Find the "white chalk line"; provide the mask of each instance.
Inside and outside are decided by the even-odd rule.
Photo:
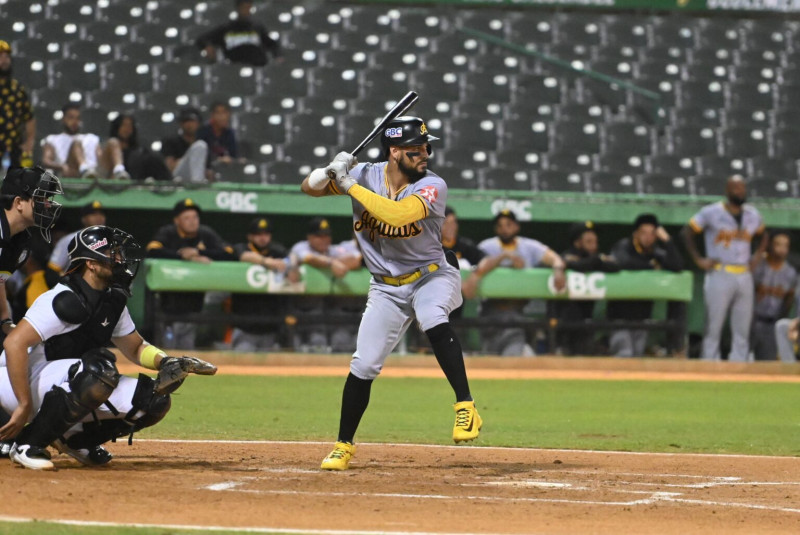
[[[366,531],[346,530],[294,529],[267,527],[242,527],[186,525],[176,524],[159,524],[89,521],[8,516],[0,514],[0,522],[17,523],[24,523],[43,522],[62,525],[89,527],[137,528],[210,532],[217,531],[239,533],[250,533],[306,535],[497,535],[490,533],[443,533],[404,531],[384,531],[372,530]]]
[[[380,443],[360,442],[359,446],[411,447],[417,448],[452,449],[465,449],[487,451],[518,451],[551,453],[556,452],[648,456],[662,456],[673,457],[694,456],[724,458],[789,459],[800,460],[800,456],[757,455],[739,454],[702,453],[682,452],[636,452],[609,450],[593,450],[546,448],[503,447],[493,446],[398,443]],[[328,446],[332,445],[332,441],[301,441],[279,440],[232,440],[210,439],[140,439],[136,442],[188,444],[196,443],[205,444],[266,445],[311,445]]]

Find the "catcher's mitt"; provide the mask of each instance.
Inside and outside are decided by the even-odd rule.
[[[214,375],[217,371],[217,367],[210,363],[194,357],[183,356],[181,357],[167,357],[162,359],[156,379],[154,389],[155,393],[159,395],[172,393],[180,386],[185,378],[191,373],[202,375]]]

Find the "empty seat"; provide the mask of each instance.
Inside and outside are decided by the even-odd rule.
[[[555,107],[555,114],[559,121],[590,122],[600,122],[608,118],[607,108],[596,104],[567,103]]]
[[[235,95],[252,95],[256,93],[257,89],[257,82],[256,71],[253,67],[245,65],[229,64],[218,64],[209,66],[208,90],[214,92],[227,93]]]
[[[461,32],[442,34],[433,41],[432,51],[444,55],[464,55],[469,56],[483,54],[486,52],[486,45],[482,41]]]
[[[549,148],[549,129],[547,123],[541,121],[520,119],[518,120],[508,120],[503,123],[501,133],[502,148],[508,148],[512,147],[543,152],[547,152]]]
[[[667,129],[667,142],[669,153],[677,155],[693,156],[697,156],[717,153],[717,143],[715,130],[709,127],[689,127],[676,127]]]
[[[653,132],[645,124],[617,123],[608,125],[604,127],[604,137],[603,151],[609,153],[636,154],[644,155],[650,154],[652,150],[653,140]]]
[[[647,26],[640,21],[633,22],[627,17],[619,17],[617,19],[607,22],[605,26],[605,39],[607,43],[617,45],[624,45],[639,48],[646,48],[648,37]]]
[[[530,191],[533,189],[531,176],[529,172],[524,169],[503,167],[494,167],[480,170],[482,177],[483,185],[486,189],[499,190],[515,190]]]
[[[54,87],[65,87],[85,91],[100,89],[100,75],[98,63],[92,62],[86,62],[78,60],[54,60],[49,62],[51,85]]]
[[[105,43],[100,43],[92,41],[79,40],[67,43],[64,48],[64,57],[70,59],[77,60],[98,62],[112,60],[114,57],[114,49],[111,44]]]
[[[675,46],[685,48],[693,48],[695,31],[691,20],[687,18],[671,17],[659,17],[654,20],[655,24],[649,25],[650,37],[650,41],[653,45],[660,46]]]
[[[611,107],[612,109],[619,108],[626,105],[628,101],[628,93],[625,88],[616,84],[610,84],[604,81],[594,79],[580,78],[576,82],[576,88],[580,102],[585,103],[594,103]]]
[[[594,163],[591,153],[581,152],[574,152],[564,151],[560,152],[549,153],[543,156],[543,168],[549,170],[554,170],[570,172],[580,172],[593,170]]]
[[[725,99],[723,82],[715,81],[685,81],[678,84],[678,103],[681,105],[690,105],[694,106],[723,108],[725,105]]]
[[[582,152],[595,153],[600,151],[600,130],[597,124],[591,123],[567,122],[559,122],[554,125],[553,132],[552,148],[556,150],[569,150],[575,152]]]
[[[350,69],[363,68],[367,66],[369,55],[363,51],[343,50],[326,50],[318,52],[320,58],[314,62],[317,64],[309,66],[332,67],[337,67],[341,69]],[[309,51],[316,55],[317,51]]]
[[[517,74],[523,71],[525,63],[524,58],[520,58],[514,55],[498,54],[487,54],[485,55],[472,57],[469,61],[471,67],[470,70],[477,73],[483,73],[488,75],[505,74]]]
[[[717,108],[713,108],[692,106],[682,106],[670,110],[670,121],[672,125],[677,126],[708,127],[716,127],[721,125],[724,111]]]
[[[261,92],[271,95],[278,98],[291,97],[300,97],[308,95],[308,84],[307,79],[309,75],[306,69],[298,67],[283,65],[274,65],[269,69],[263,72]]]
[[[63,55],[65,43],[50,39],[28,38],[17,38],[11,44],[14,58],[13,62],[15,70],[19,62],[24,58],[33,61],[37,60],[42,61],[53,59],[61,59]],[[76,40],[67,42],[69,43],[81,42]]]
[[[81,132],[97,134],[100,138],[105,138],[110,129],[110,122],[116,115],[119,110],[109,110],[98,108],[83,108],[81,111]]]
[[[513,81],[514,85],[513,94],[513,101],[518,102],[522,101],[535,102],[539,104],[558,104],[562,102],[562,97],[564,93],[564,83],[555,76],[539,75],[530,75],[524,74],[515,77]]]
[[[774,151],[774,156],[781,158],[800,159],[800,128],[796,127],[794,128],[780,128],[775,130],[772,135]]]
[[[430,71],[435,71],[439,73],[457,72],[468,72],[470,69],[469,57],[463,54],[441,53],[437,53],[431,52],[420,56],[423,69]]]
[[[129,2],[110,2],[100,9],[98,15],[98,19],[107,23],[131,26],[145,22],[146,9],[145,2],[139,1],[131,1]],[[216,23],[220,22],[217,19]]]
[[[479,173],[475,169],[461,165],[447,165],[437,162],[433,162],[430,168],[435,173],[444,179],[448,185],[448,189],[463,189],[470,190],[485,189],[481,183]]]
[[[13,21],[20,21],[31,22],[47,18],[48,14],[45,8],[45,2],[12,2],[3,3],[3,17]]]
[[[789,108],[800,109],[800,84],[796,85],[788,84],[781,84],[776,87],[777,92],[776,107],[783,108]]]
[[[102,69],[103,85],[104,89],[113,92],[149,92],[153,91],[153,73],[149,64],[145,62],[122,61],[106,62]]]
[[[140,97],[136,92],[120,92],[104,90],[99,90],[87,93],[86,97],[88,106],[99,108],[110,111],[123,112],[127,111],[132,112],[139,108]]]
[[[143,109],[169,112],[173,112],[183,107],[190,106],[200,107],[203,113],[208,112],[207,105],[211,101],[203,99],[203,106],[200,106],[196,96],[183,93],[164,93],[151,91],[139,94],[139,106]],[[206,97],[209,95],[202,95]]]
[[[437,165],[444,164],[457,167],[475,169],[490,166],[490,153],[486,149],[455,146],[444,149],[434,148],[434,160]]]
[[[314,140],[304,140],[300,142],[285,143],[280,149],[281,159],[304,165],[313,166],[312,169],[323,164],[327,165],[331,160],[332,156],[330,148],[321,143],[318,143]]]
[[[723,154],[729,156],[743,157],[756,156],[766,156],[769,152],[769,139],[765,130],[756,128],[755,129],[747,128],[732,127],[721,130],[721,137]]]
[[[466,77],[461,97],[461,101],[473,101],[508,102],[511,96],[510,77],[505,74],[499,74],[488,76],[476,73]]]
[[[381,6],[363,5],[353,5],[351,13],[345,17],[344,23],[348,30],[364,32],[379,29],[388,30],[392,23],[392,18],[388,16],[386,8]],[[417,23],[420,19],[414,16],[419,14],[419,11],[409,10],[408,16]],[[401,18],[404,16],[401,11]]]
[[[521,46],[546,44],[554,41],[556,26],[553,14],[545,12],[523,12],[514,13],[509,22],[509,30],[508,28],[509,39],[515,44]]]
[[[645,160],[640,154],[630,154],[612,153],[610,154],[602,154],[596,157],[596,167],[598,170],[624,174],[639,174],[645,171]]]
[[[130,27],[122,23],[116,24],[110,24],[106,22],[92,22],[83,24],[82,39],[90,41],[114,45],[126,41],[130,41],[131,33]]]
[[[704,175],[721,176],[729,176],[735,174],[740,174],[744,172],[746,167],[746,163],[743,157],[731,156],[706,155],[696,158],[696,165],[698,172]]]
[[[542,157],[538,152],[516,148],[508,149],[495,151],[494,155],[497,165],[499,165],[511,168],[533,170],[540,169],[542,164]]]
[[[363,72],[360,84],[361,94],[366,97],[372,94],[403,95],[411,89],[410,77],[406,71],[402,70],[369,69]]]
[[[160,45],[152,45],[148,43],[138,43],[127,42],[114,45],[115,53],[116,57],[120,60],[137,62],[142,63],[150,63],[150,64],[167,60],[165,48]]]
[[[747,159],[747,172],[749,176],[756,176],[777,179],[795,180],[798,176],[798,171],[795,161],[788,159],[778,159],[765,156],[757,156]]]
[[[743,83],[765,82],[770,83],[775,82],[778,76],[778,71],[773,65],[735,65],[729,69],[729,76],[732,81]]]
[[[300,183],[310,170],[309,165],[301,162],[289,161],[277,161],[269,164],[265,164],[265,178],[267,183],[272,184],[283,184],[296,185]],[[309,168],[307,172],[305,168]]]
[[[681,155],[662,154],[662,155],[651,156],[647,159],[646,166],[648,171],[654,174],[680,176],[689,176],[697,174],[697,168],[693,158]]]
[[[189,65],[183,64],[162,64],[157,66],[156,77],[156,81],[159,91],[167,93],[179,93],[198,94],[205,92],[205,82],[204,67],[200,65],[194,64]]]
[[[676,60],[653,59],[649,59],[640,63],[636,69],[640,77],[645,77],[650,79],[665,80],[671,80],[676,81],[681,79],[683,74],[682,63]]]
[[[96,16],[96,7],[91,2],[85,1],[80,2],[62,2],[48,7],[49,14],[49,18],[76,23],[89,22],[93,21]],[[37,4],[31,3],[31,8]]]
[[[752,80],[749,82],[737,82],[729,84],[727,89],[728,97],[728,107],[734,107],[766,108],[768,109],[773,107],[773,96],[772,87],[770,83]]]
[[[747,190],[748,196],[755,199],[768,198],[789,198],[797,196],[793,189],[793,181],[785,178],[771,178],[752,178],[747,183]]]
[[[338,98],[352,99],[359,96],[359,83],[358,74],[355,69],[324,68],[317,68],[312,71],[312,79],[311,86],[313,90],[312,94],[315,96],[328,96]]]
[[[338,129],[338,125],[335,117],[331,115],[322,115],[318,113],[310,114],[299,114],[292,116],[290,126],[291,138],[293,142],[306,142],[313,141],[314,143],[329,146],[336,146],[339,142]]]
[[[256,145],[265,142],[274,143],[282,143],[287,139],[285,119],[283,115],[279,114],[271,114],[267,116],[244,113],[245,114],[237,114],[237,131],[242,139],[247,139]]]
[[[586,178],[589,183],[591,191],[595,193],[635,194],[639,193],[635,177],[631,174],[600,171],[587,173]]]
[[[168,111],[158,110],[139,110],[135,115],[140,142],[142,139],[151,140],[158,140],[173,135],[177,132],[178,126],[176,119],[176,115],[172,110]]]
[[[31,21],[27,23],[29,37],[34,38],[60,42],[66,42],[80,37],[80,26],[73,22],[68,22],[56,20],[40,20],[36,21]]]
[[[770,113],[768,108],[764,109],[755,109],[747,107],[743,108],[730,108],[723,111],[722,118],[722,124],[727,127],[736,127],[759,128],[764,129],[770,127]]]
[[[687,81],[701,82],[707,84],[713,81],[726,81],[732,78],[732,69],[725,60],[718,63],[699,63],[683,65],[680,70],[682,78]]]
[[[195,11],[193,5],[187,5],[183,3],[175,3],[159,2],[154,9],[149,9],[148,19],[150,23],[164,26],[168,24],[176,24],[187,25],[194,24]]]
[[[460,95],[459,80],[458,76],[454,73],[431,71],[420,71],[413,74],[412,78],[413,82],[413,87],[416,87],[419,93],[429,95],[435,95],[441,99],[453,101],[457,101]]]
[[[483,117],[465,117],[450,120],[447,132],[446,142],[448,147],[460,147],[487,150],[495,150],[497,143],[498,121]]]
[[[582,174],[577,172],[570,172],[549,170],[539,171],[534,173],[534,185],[539,191],[546,192],[562,192],[583,193],[587,193],[587,185]]]
[[[84,100],[83,92],[66,89],[54,88],[44,88],[40,89],[28,90],[31,100],[32,105],[37,109],[56,110],[60,110],[65,103],[72,102],[82,104]]]
[[[339,32],[334,36],[335,46],[330,47],[335,49],[337,48],[346,50],[361,51],[380,50],[384,39],[384,34],[378,33],[374,28],[372,33],[352,32]]]
[[[48,85],[48,77],[47,62],[38,59],[22,57],[18,58],[16,56],[13,60],[13,68],[14,76],[29,92],[38,88],[46,88]]]
[[[307,31],[315,31],[336,32],[341,30],[344,25],[344,19],[335,7],[320,6],[316,9],[306,9],[299,17],[295,17],[294,26]]]
[[[575,20],[568,16],[564,20],[560,20],[557,26],[555,37],[555,41],[559,43],[566,43],[590,46],[599,44],[601,40],[601,33],[602,27],[597,18],[589,21],[581,20]]]
[[[727,176],[696,176],[691,179],[694,185],[694,194],[700,196],[710,196],[719,197],[724,195],[728,178]]]
[[[638,177],[639,187],[642,194],[653,195],[688,195],[691,193],[689,181],[685,176],[677,176],[670,174],[647,173],[643,174]]]
[[[163,25],[140,24],[132,28],[133,41],[156,45],[165,46],[182,44],[181,28],[173,22],[168,25]]]
[[[214,162],[214,169],[219,175],[218,181],[222,182],[245,183],[253,183],[258,184],[262,183],[262,170],[259,164],[252,162]],[[266,176],[263,180],[266,181]]]

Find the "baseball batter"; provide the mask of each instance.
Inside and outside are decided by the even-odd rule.
[[[353,227],[367,266],[372,275],[367,304],[358,332],[357,345],[344,388],[338,438],[333,450],[322,462],[321,468],[327,470],[346,470],[355,451],[354,436],[361,418],[368,405],[372,382],[379,374],[386,358],[415,319],[428,338],[438,362],[456,395],[453,438],[456,443],[477,439],[482,423],[470,392],[460,343],[449,322],[449,313],[462,304],[460,271],[447,263],[440,241],[447,197],[447,186],[442,178],[427,169],[431,151],[430,142],[439,139],[430,135],[422,118],[406,116],[392,120],[379,135],[385,161],[380,163],[357,164],[354,156],[341,152],[327,168],[316,169],[303,181],[302,190],[312,196],[348,194],[352,199]],[[335,180],[328,180],[329,173],[335,175]]]
[[[86,465],[102,465],[111,461],[111,455],[102,447],[103,443],[153,425],[166,415],[171,403],[169,394],[177,388],[189,373],[213,374],[217,369],[206,362],[190,357],[169,357],[142,339],[131,320],[126,304],[143,251],[128,233],[103,226],[93,226],[80,231],[70,244],[70,265],[67,276],[53,288],[39,297],[4,343],[5,350],[0,357],[0,404],[12,417],[0,430],[0,440],[15,439],[10,455],[12,461],[30,469],[47,470],[55,468],[46,449],[50,445]],[[160,370],[156,381],[141,373],[138,378],[120,377],[115,364],[116,357],[106,348],[111,342],[130,360],[146,368]]]
[[[787,316],[793,304],[797,279],[797,271],[786,261],[790,248],[790,237],[786,232],[778,231],[770,233],[767,255],[758,263],[753,272],[756,292],[752,330],[752,348],[755,360],[776,360],[778,353],[775,334],[775,327],[778,320]]]
[[[748,359],[751,322],[753,313],[754,293],[753,277],[750,270],[752,242],[755,237],[762,237],[754,258],[760,258],[766,248],[767,238],[762,217],[756,208],[746,204],[746,185],[741,176],[733,175],[726,184],[726,202],[719,202],[707,205],[691,218],[683,233],[687,249],[696,265],[706,272],[704,284],[705,316],[705,329],[701,359],[720,360],[720,337],[724,323],[730,310],[731,350],[727,360],[744,362]],[[694,236],[703,233],[706,257],[701,256],[698,251]]]

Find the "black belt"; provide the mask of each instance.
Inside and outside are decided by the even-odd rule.
[[[762,322],[765,323],[774,323],[779,319],[775,317],[770,317],[758,315],[756,317],[756,321]]]

